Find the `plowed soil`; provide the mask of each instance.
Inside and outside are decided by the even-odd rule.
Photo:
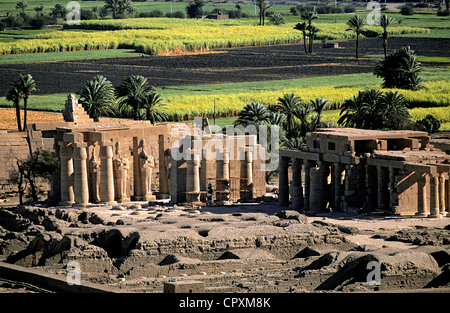
[[[120,84],[123,79],[132,74],[138,74],[147,77],[155,87],[256,81],[272,80],[371,72],[377,60],[365,58],[355,61],[355,40],[343,42],[339,42],[339,48],[322,48],[321,42],[315,45],[313,54],[305,55],[302,44],[232,48],[204,54],[169,56],[151,56],[55,62],[46,62],[27,64],[10,64],[0,65],[0,96],[5,96],[10,87],[10,83],[18,78],[18,74],[31,73],[38,83],[38,91],[34,94],[70,93],[79,91],[85,81],[97,74],[101,74],[108,78],[116,86]],[[450,56],[450,40],[435,39],[390,38],[389,43],[389,51],[408,45],[419,55],[426,56]],[[361,41],[360,48],[360,57],[369,54],[383,54],[382,38],[369,38]]]

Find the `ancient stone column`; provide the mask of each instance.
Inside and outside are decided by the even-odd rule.
[[[344,172],[345,167],[339,163],[334,163],[334,176],[333,174],[334,182],[334,210],[337,211],[342,211],[341,204],[341,199],[344,194],[344,192],[345,170]]]
[[[377,166],[378,172],[378,186],[377,199],[378,208],[384,210],[389,209],[386,207],[388,188],[388,179],[387,177],[385,168],[381,166]]]
[[[228,152],[224,152],[223,155],[222,172],[222,178],[225,179],[230,179],[229,168],[230,165],[229,156]]]
[[[279,161],[279,205],[285,206],[289,205],[289,188],[288,169],[289,163],[288,158],[280,156]]]
[[[63,146],[61,143],[60,147],[61,171],[61,201],[58,205],[67,206],[74,204],[74,189],[73,191],[74,183],[73,168],[72,149],[74,149],[70,146]]]
[[[439,178],[439,212],[440,216],[446,216],[446,212],[445,193],[445,178],[444,173],[440,173]]]
[[[418,193],[418,211],[415,215],[422,216],[426,216],[429,214],[427,202],[427,174],[423,174],[419,172],[417,172]]]
[[[293,209],[299,211],[303,211],[304,205],[304,201],[302,183],[302,163],[301,159],[293,158],[292,161],[292,203]]]
[[[396,184],[396,180],[395,180],[397,175],[396,171],[394,168],[390,167],[389,170],[389,181],[388,185],[389,193],[389,202],[390,208],[397,204]]]
[[[74,158],[74,199],[75,201],[74,206],[81,207],[85,207],[88,203],[89,199],[88,182],[87,166],[86,161],[87,159],[86,144],[82,143],[76,143],[74,147],[73,160]]]
[[[193,189],[192,191],[196,192],[200,192],[200,157],[196,155],[194,155],[193,164]]]
[[[100,201],[107,203],[114,203],[114,198],[115,196],[114,189],[113,153],[111,144],[106,146],[100,146],[101,170],[101,174],[100,178],[101,182],[100,187]]]
[[[321,184],[320,169],[317,165],[316,167],[312,167],[311,166],[309,175],[310,177],[310,196],[309,211],[319,211],[322,209],[321,206],[321,197],[323,197],[323,191],[325,190]]]
[[[170,158],[169,154],[171,150],[165,149],[165,136],[160,134],[158,138],[159,148],[159,192],[158,197],[165,199],[170,197],[169,192],[169,174]]]
[[[440,217],[439,210],[439,178],[438,174],[433,174],[431,175],[430,184],[430,213],[429,217],[438,218]]]
[[[249,186],[253,184],[253,156],[252,151],[247,151],[245,152],[246,156],[246,171],[247,185]]]
[[[311,187],[310,170],[312,166],[312,163],[308,160],[304,160],[304,172],[305,178],[304,197],[304,209],[305,211],[309,211],[310,207],[310,191]]]

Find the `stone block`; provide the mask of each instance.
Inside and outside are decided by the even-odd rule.
[[[181,280],[183,281],[165,282],[164,285],[164,293],[204,293],[205,291],[205,283],[201,281],[189,280]]]

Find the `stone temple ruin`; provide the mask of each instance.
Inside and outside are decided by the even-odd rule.
[[[426,132],[412,131],[378,131],[344,128],[321,129],[308,136],[306,146],[301,150],[282,149],[280,153],[279,182],[279,201],[281,205],[288,205],[290,193],[294,209],[312,212],[325,211],[348,212],[361,209],[368,211],[383,210],[393,214],[438,217],[449,216],[450,200],[449,178],[450,170],[450,156],[430,144],[430,138]],[[289,165],[292,169],[291,182],[289,185]]]
[[[246,201],[265,194],[265,172],[259,169],[264,163],[253,157],[253,149],[261,149],[256,143],[256,136],[246,135],[224,136],[222,144],[208,145],[212,138],[210,132],[197,129],[197,125],[170,123],[152,125],[147,121],[122,121],[118,123],[93,123],[75,97],[69,95],[64,113],[66,124],[55,128],[55,148],[60,158],[60,167],[54,177],[51,196],[53,201],[65,206],[85,207],[90,203],[123,203],[131,201],[146,201],[171,198],[174,203],[205,203],[208,188],[212,191],[213,201],[220,203],[229,203],[239,201]],[[174,158],[172,151],[177,152],[183,158]],[[195,149],[200,143],[200,150]],[[182,131],[175,130],[181,126]]]

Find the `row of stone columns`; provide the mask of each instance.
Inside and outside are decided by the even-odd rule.
[[[342,211],[344,207],[342,201],[351,197],[357,197],[361,195],[355,195],[355,191],[363,193],[361,203],[370,209],[378,208],[385,210],[389,210],[398,203],[397,184],[397,178],[401,171],[399,168],[376,165],[366,165],[362,168],[364,173],[357,171],[356,166],[339,163],[327,163],[280,156],[279,167],[279,205],[289,205],[290,189],[292,195],[292,205],[295,210],[315,211],[324,210],[328,206],[337,211]],[[427,174],[423,173],[417,173],[418,177],[418,210],[417,215],[435,217],[450,216],[449,210],[446,206],[446,197],[450,200],[450,185],[446,195],[446,177],[444,173]],[[290,164],[292,168],[292,184],[290,188],[289,183],[288,171]],[[351,178],[355,177],[359,186],[352,186]],[[304,191],[302,185],[302,169],[305,174]],[[429,186],[430,196],[427,196],[427,186]]]
[[[83,207],[87,205],[89,201],[88,172],[87,169],[87,143],[75,143],[71,145],[65,145],[61,142],[60,147],[61,171],[61,201],[60,205],[71,205]],[[113,153],[112,146],[101,146],[100,150],[101,166],[102,170],[100,175],[99,190],[99,198],[101,202],[108,203],[114,202],[114,185],[113,162]]]
[[[441,217],[446,216],[450,216],[449,208],[446,207],[445,185],[446,181],[444,173],[437,173],[433,174],[421,173],[417,173],[418,193],[418,212],[416,213],[418,216]],[[430,201],[428,202],[427,186],[429,185],[430,195],[429,194]],[[450,200],[450,186],[449,191],[448,197]]]

